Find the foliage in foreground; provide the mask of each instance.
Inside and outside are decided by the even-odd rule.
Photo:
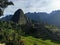
[[[42,38],[37,39],[39,38],[35,38],[31,36],[26,37],[22,36],[22,40],[23,40],[25,45],[35,45],[33,44],[38,45],[60,45],[59,43],[52,42],[51,40],[42,40]]]
[[[37,29],[31,26],[30,28],[28,24],[28,29],[26,25],[25,26],[21,26],[21,25],[12,22],[0,21],[0,43],[6,43],[6,45],[60,45],[59,43],[58,44],[53,42],[52,40],[49,39],[49,36],[46,34],[46,32],[43,32],[46,31],[49,26],[45,26],[45,27],[41,25],[41,26]],[[36,37],[39,37],[39,38],[36,38]],[[48,39],[46,39],[47,37]],[[45,40],[43,40],[44,38]],[[48,33],[51,34],[51,33]],[[46,27],[46,28],[45,28]],[[27,35],[26,35],[27,34]]]
[[[6,43],[6,45],[20,45],[21,37],[21,32],[20,25],[16,24],[12,22],[8,22],[2,21],[0,23],[0,43]]]

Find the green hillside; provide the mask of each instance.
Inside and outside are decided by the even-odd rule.
[[[53,42],[50,40],[44,40],[31,37],[32,36],[24,37],[22,35],[22,40],[24,41],[25,45],[34,45],[35,42],[37,45],[60,45],[60,44]]]
[[[40,17],[39,19],[40,21],[37,21],[33,20],[26,16],[25,15],[23,11],[24,10],[19,9],[14,13],[13,17],[10,17],[12,18],[8,20],[8,18],[4,19],[6,18],[2,19],[0,19],[0,45],[2,43],[6,45],[60,45],[60,28],[58,28],[52,25],[48,25],[43,22],[41,22]],[[9,5],[14,5],[13,2],[9,2],[8,0],[0,0],[0,16],[3,15],[4,11],[5,8]],[[6,21],[6,19],[7,19],[7,20]]]
[[[60,45],[59,41],[55,41],[57,39],[57,40],[60,39],[60,38],[57,38],[56,36],[53,35],[53,33],[49,30],[51,28],[51,26],[46,26],[44,27],[44,25],[42,25],[41,24],[36,26],[36,25],[30,27],[29,26],[25,25],[24,26],[22,25],[22,27],[19,24],[16,24],[12,22],[0,21],[0,43],[5,43],[6,45],[9,45],[9,44],[12,45],[13,44],[13,45],[23,45],[24,44],[24,45]],[[38,26],[39,28],[36,27]],[[23,44],[20,43],[23,43]],[[41,26],[40,26],[41,25]],[[28,28],[27,27],[28,27]],[[23,29],[24,28],[24,29]],[[58,28],[57,28],[58,29]],[[53,31],[54,32],[54,31]],[[23,41],[23,42],[22,42]]]

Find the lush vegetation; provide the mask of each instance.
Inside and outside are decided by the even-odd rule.
[[[8,44],[13,45],[11,44],[15,45],[19,45],[21,38],[21,32],[20,25],[16,24],[12,22],[10,22],[0,21],[0,43],[6,43],[6,45],[10,45]]]
[[[51,40],[44,40],[41,38],[35,38],[31,36],[25,37],[23,35],[22,40],[23,40],[25,45],[35,45],[33,44],[38,45],[60,45],[59,43],[52,42]]]
[[[5,43],[6,45],[60,45],[59,43],[60,43],[60,37],[59,37],[59,33],[57,31],[59,31],[59,28],[56,27],[51,25],[48,25],[43,23],[40,23],[32,20],[27,20],[28,18],[25,18],[25,15],[23,14],[22,10],[21,11],[19,10],[15,13],[15,15],[14,15],[14,19],[10,20],[10,21],[2,21],[0,20],[0,43]],[[0,9],[0,15],[2,15],[3,14],[3,10],[2,9],[6,8],[8,5],[14,4],[12,2],[8,2],[8,0],[0,0],[0,6],[2,9]],[[19,14],[19,16],[16,16],[17,14]],[[16,17],[19,19],[17,20]],[[19,23],[16,23],[16,21]],[[55,30],[55,29],[58,29],[58,30]],[[4,2],[3,4],[2,2]],[[25,23],[25,21],[27,22]],[[19,17],[19,16],[21,16]],[[16,20],[15,19],[16,19]],[[26,20],[25,20],[26,19]],[[54,29],[54,30],[53,29]],[[56,32],[57,32],[57,33]],[[56,33],[56,34],[55,33]],[[57,34],[57,35],[56,35]]]
[[[49,36],[42,31],[41,32],[42,28],[45,30],[47,30],[47,28],[45,28],[42,26],[41,25],[40,30],[36,29],[32,26],[28,28],[27,27],[26,29],[27,25],[22,26],[18,24],[12,22],[0,21],[0,43],[5,43],[7,45],[60,45],[58,42],[50,39]],[[28,29],[30,30],[25,30]],[[46,27],[47,27],[47,26],[46,25]],[[42,32],[43,32],[43,33],[42,34]],[[47,37],[46,38],[46,36],[47,36]]]

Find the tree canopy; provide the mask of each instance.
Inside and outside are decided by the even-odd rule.
[[[10,2],[7,0],[0,0],[0,6],[1,8],[5,8],[9,5],[14,5],[13,2],[10,1]]]
[[[0,0],[0,8],[1,12],[4,12],[4,9],[9,5],[14,5],[12,1],[4,0]],[[4,14],[2,13],[0,13],[0,16]]]

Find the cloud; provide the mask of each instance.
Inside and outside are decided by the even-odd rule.
[[[11,0],[9,1],[14,1],[12,2],[16,5],[12,6],[9,6],[9,7],[5,9],[5,13],[3,14],[13,14],[16,10],[20,8],[21,10],[22,8],[25,13],[28,12],[48,12],[48,13],[54,10],[59,10],[60,8],[60,0]]]

